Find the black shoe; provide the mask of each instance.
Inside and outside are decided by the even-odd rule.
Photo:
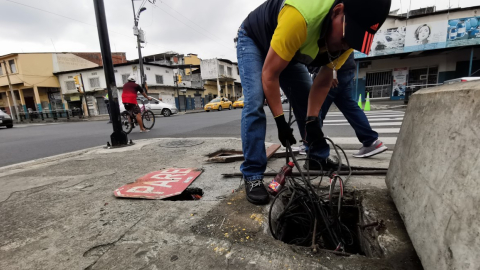
[[[339,167],[338,161],[333,159],[329,157],[325,160],[318,160],[318,162],[314,160],[309,160],[305,161],[305,164],[303,165],[304,169],[307,169],[307,161],[309,164],[309,170],[313,170],[317,171],[322,170],[325,172],[327,172],[331,170],[335,171],[338,170],[338,165]],[[341,164],[340,171],[347,171],[350,169],[345,164]]]
[[[268,193],[263,183],[263,180],[259,180],[247,181],[245,180],[246,197],[249,202],[253,204],[259,205],[263,205],[268,203],[270,198]]]

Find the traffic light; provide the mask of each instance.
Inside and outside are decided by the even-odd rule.
[[[178,83],[181,83],[182,81],[182,75],[179,74],[178,77]]]
[[[75,85],[80,85],[79,79],[78,76],[74,76]]]

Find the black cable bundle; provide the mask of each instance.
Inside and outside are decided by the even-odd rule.
[[[342,162],[338,149],[341,150],[347,162],[348,167],[350,168],[348,160],[345,153],[342,148],[335,144],[329,138],[325,138],[332,144],[339,159],[339,166],[337,172],[329,172],[330,178],[330,185],[327,191],[319,195],[311,183],[308,165],[307,166],[306,177],[298,161],[305,160],[307,165],[310,161],[319,162],[309,158],[309,154],[307,151],[307,158],[303,159],[296,159],[289,143],[287,141],[287,163],[291,157],[296,167],[300,173],[301,177],[287,177],[285,186],[275,197],[271,205],[269,213],[269,226],[273,237],[286,243],[303,246],[310,246],[315,249],[320,242],[323,248],[338,251],[344,251],[345,245],[352,245],[354,241],[352,234],[348,228],[342,223],[340,219],[344,185],[348,182],[352,169],[344,182],[339,175]],[[293,124],[291,111],[290,107],[289,125]],[[338,192],[334,192],[337,181],[340,187]],[[318,186],[318,190],[323,179],[323,169]],[[279,213],[276,218],[273,220],[272,213]],[[284,205],[283,209],[277,205]]]

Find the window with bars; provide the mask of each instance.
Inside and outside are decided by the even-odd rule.
[[[409,70],[408,83],[408,85],[413,86],[417,86],[420,88],[427,87],[431,87],[437,84],[438,76],[438,67],[434,66],[435,67],[418,68]]]
[[[98,77],[94,78],[90,78],[89,80],[90,86],[92,88],[96,88],[100,87],[100,82]]]
[[[391,95],[393,79],[392,71],[385,71],[381,72],[367,73],[366,76],[366,92],[369,93],[371,98],[381,98],[390,97]]]
[[[66,89],[69,90],[74,90],[76,89],[75,82],[73,81],[67,81],[65,82],[66,86]]]
[[[158,84],[163,84],[163,76],[161,75],[155,75],[157,85]]]
[[[219,65],[219,75],[225,75],[225,66],[223,65]]]
[[[227,67],[227,74],[228,76],[232,76],[232,68],[231,67]]]

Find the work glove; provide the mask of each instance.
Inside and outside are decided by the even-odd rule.
[[[324,138],[324,134],[321,129],[320,124],[319,118],[317,117],[307,117],[306,123],[305,126],[305,135],[307,143],[310,147],[322,147],[327,145],[326,139]]]
[[[281,143],[285,148],[287,146],[285,142],[289,141],[290,145],[296,144],[296,141],[293,135],[293,128],[290,127],[286,121],[284,116],[283,114],[281,115],[274,118],[274,119],[276,123],[278,131],[278,136]]]

